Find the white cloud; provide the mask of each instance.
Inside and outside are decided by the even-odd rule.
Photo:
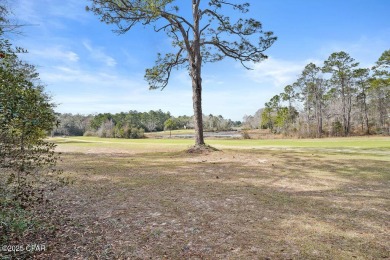
[[[87,41],[83,41],[83,45],[89,52],[92,58],[100,62],[102,62],[107,66],[112,67],[116,66],[117,63],[115,59],[108,55],[104,53],[103,48],[99,48],[99,47],[96,48],[91,46],[91,44]]]
[[[361,67],[371,67],[379,57],[384,50],[388,49],[388,42],[379,37],[377,38],[370,38],[363,36],[355,41],[347,41],[343,42],[339,41],[332,41],[327,43],[323,43],[322,47],[318,49],[318,52],[310,59],[293,61],[289,60],[278,59],[271,57],[264,61],[253,66],[254,70],[248,71],[245,73],[250,79],[257,83],[271,87],[274,89],[283,89],[286,85],[294,83],[307,64],[312,62],[319,66],[322,66],[324,61],[334,52],[345,51],[350,54],[352,58],[359,62]]]
[[[171,85],[163,91],[156,90],[150,91],[142,76],[136,75],[124,75],[117,72],[109,73],[68,66],[44,67],[40,74],[42,80],[47,83],[46,89],[53,97],[54,103],[58,104],[56,111],[63,113],[80,113],[85,114],[109,112],[114,113],[132,110],[145,111],[162,109],[164,111],[170,111],[178,115],[192,115],[192,93],[190,85],[184,87],[178,80],[177,85]]]
[[[68,84],[73,87],[79,85],[81,86],[78,90],[95,88],[97,91],[115,88],[117,89],[121,88],[124,89],[138,87],[143,85],[129,78],[128,78],[115,74],[109,74],[104,72],[94,71],[88,71],[84,69],[73,68],[65,66],[56,66],[51,68],[43,70],[41,73],[41,78],[46,82],[53,85],[57,85]]]
[[[299,61],[283,60],[270,57],[264,61],[253,66],[253,70],[247,70],[246,74],[252,81],[273,87],[274,88],[284,88],[285,86],[293,83],[297,80],[307,64],[312,63],[316,64],[318,66],[323,66],[323,61],[313,58]]]
[[[79,61],[79,56],[75,52],[67,50],[63,50],[61,46],[56,46],[54,47],[50,47],[42,49],[34,49],[29,52],[30,54],[34,56],[38,56],[39,59],[47,59],[54,60],[62,62],[75,62]]]
[[[19,1],[12,2],[11,5],[12,10],[13,10],[16,17],[23,22],[27,22],[27,24],[34,24],[34,25],[42,23],[42,19],[40,15],[35,11],[36,3],[33,2],[35,1],[27,0],[17,0]]]
[[[279,88],[292,83],[296,80],[308,62],[296,62],[285,60],[275,59],[271,57],[270,58],[260,63],[254,65],[252,70],[246,71],[249,78],[257,83],[267,83],[273,85],[271,86]]]

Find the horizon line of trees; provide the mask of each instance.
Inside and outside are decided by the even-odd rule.
[[[129,112],[111,113],[101,113],[94,115],[85,115],[66,113],[57,113],[57,127],[51,132],[51,136],[93,136],[111,138],[129,138],[131,139],[144,138],[144,133],[179,129],[194,129],[194,123],[193,116],[186,116],[186,115],[175,117],[168,112],[150,110],[149,112],[139,112],[135,110],[130,110]],[[241,122],[223,118],[220,114],[218,117],[211,114],[207,116],[203,114],[203,126],[205,131],[226,131],[241,125]]]
[[[363,134],[377,134],[390,135],[390,49],[383,52],[372,68],[360,68],[358,63],[347,53],[342,51],[331,54],[321,67],[313,63],[307,64],[297,80],[290,85],[285,86],[284,91],[278,95],[273,96],[269,101],[265,103],[265,107],[256,112],[255,116],[245,116],[244,124],[253,127],[260,122],[257,126],[263,129],[269,129],[274,133],[303,137],[344,136]]]

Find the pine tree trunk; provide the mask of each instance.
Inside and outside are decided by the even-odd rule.
[[[343,131],[344,136],[349,136],[350,130],[350,118],[351,106],[350,102],[351,102],[350,90],[348,89],[349,87],[347,84],[346,79],[342,78],[341,83],[342,104],[343,122]]]
[[[366,134],[369,135],[370,133],[369,125],[368,114],[368,110],[365,98],[364,99],[364,113],[365,111],[364,118],[366,126]]]
[[[323,129],[322,116],[322,108],[321,101],[318,97],[317,100],[317,105],[318,109],[317,107],[318,112],[317,117],[317,137],[320,138],[322,137],[322,131],[323,133],[322,127]]]
[[[190,72],[192,80],[193,100],[194,119],[195,131],[195,146],[200,146],[205,145],[204,140],[203,133],[202,94],[202,81],[201,76],[202,60],[200,48],[200,40],[199,23],[200,19],[197,1],[193,1],[193,5],[192,12],[193,10],[194,32],[194,36],[192,46],[192,57],[190,57]]]
[[[195,131],[195,145],[198,146],[204,145],[203,129],[202,106],[202,99],[201,95],[202,89],[200,74],[200,72],[198,72],[195,78],[192,78],[193,100],[194,119]]]

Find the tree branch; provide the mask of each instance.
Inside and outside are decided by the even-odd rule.
[[[150,89],[159,89],[163,90],[168,84],[171,72],[173,68],[176,68],[186,63],[187,59],[183,56],[184,48],[180,48],[180,50],[175,54],[166,54],[164,58],[161,57],[161,54],[158,54],[158,58],[154,67],[146,70],[145,79],[148,81]]]

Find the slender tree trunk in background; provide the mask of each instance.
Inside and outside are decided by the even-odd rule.
[[[306,127],[307,133],[305,133],[309,136],[311,135],[310,126],[310,112],[309,97],[309,93],[307,90],[306,99],[306,121],[307,119],[306,123]]]
[[[342,79],[341,86],[342,104],[342,108],[343,126],[343,135],[346,136],[347,136],[348,132],[347,127],[346,108],[345,91],[344,79]]]
[[[320,97],[319,99],[317,95],[317,101],[316,99],[317,105],[317,137],[320,138],[322,137],[322,130],[323,126],[322,121],[322,107]]]
[[[21,175],[25,170],[25,162],[24,158],[21,158],[21,164],[17,172],[17,192],[19,195],[21,184]],[[22,156],[25,152],[25,126],[23,126],[21,131],[22,133],[20,141],[21,141],[20,146],[20,153]]]
[[[366,98],[364,96],[364,113],[365,111],[364,118],[366,126],[366,134],[368,135],[370,134],[369,125],[368,114],[368,110],[366,102]]]
[[[349,136],[350,132],[351,124],[351,118],[352,100],[352,96],[350,87],[346,84],[348,84],[344,78],[343,77],[341,84],[342,103],[343,105],[343,124],[344,136]]]
[[[351,125],[351,118],[352,102],[352,98],[350,94],[348,96],[348,101],[347,106],[348,104],[347,110],[347,114],[346,116],[347,120],[346,131],[346,135],[347,137],[350,133]]]
[[[382,130],[382,131],[387,132],[386,119],[386,111],[382,96],[382,92],[381,94],[379,91],[378,100],[379,118],[380,126]]]

